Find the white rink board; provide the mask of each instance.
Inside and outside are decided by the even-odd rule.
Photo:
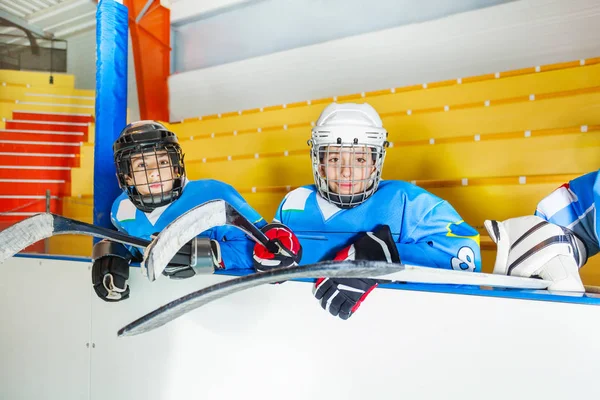
[[[116,330],[152,309],[185,293],[229,277],[210,276],[180,281],[161,280],[150,284],[135,268],[131,270],[132,298],[122,303],[103,303],[90,290],[88,263],[64,262],[18,258],[3,263],[2,316],[0,395],[2,399],[186,399],[315,399],[488,399],[529,398],[536,399],[599,398],[596,361],[600,355],[600,307],[583,305],[383,289],[374,290],[357,314],[347,321],[336,320],[320,309],[307,283],[293,282],[256,288],[221,299],[154,331],[141,336],[117,338]],[[86,365],[72,351],[80,341],[85,344],[91,315],[91,344],[89,351],[90,363]],[[63,287],[64,294],[45,295],[42,287],[48,283]],[[55,309],[70,317],[57,324],[46,316]],[[45,354],[31,351],[45,346],[52,350]],[[43,395],[30,386],[44,387]],[[67,287],[75,293],[68,300]],[[89,397],[79,396],[87,391],[89,378]]]
[[[31,258],[12,258],[1,264],[0,297],[0,400],[31,399],[86,399],[89,395],[90,320],[91,286],[82,284],[89,279],[89,263]]]

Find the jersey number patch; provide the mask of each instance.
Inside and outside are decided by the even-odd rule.
[[[451,261],[452,267],[454,270],[467,271],[473,272],[475,269],[475,258],[474,251],[469,247],[465,246],[460,248],[456,257],[453,257]]]

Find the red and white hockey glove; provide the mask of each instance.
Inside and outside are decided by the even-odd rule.
[[[314,296],[319,300],[322,308],[329,312],[334,316],[338,316],[346,321],[353,313],[357,311],[363,301],[378,284],[378,280],[372,279],[348,278],[320,278],[316,281],[313,291]],[[353,260],[385,261],[399,263],[400,259],[397,248],[393,240],[389,226],[383,225],[374,231],[361,234],[353,244],[339,251],[334,259],[338,261]]]
[[[256,271],[260,272],[270,270],[276,268],[286,267],[299,264],[302,254],[302,248],[298,239],[294,233],[287,227],[280,223],[273,223],[265,225],[261,230],[267,237],[270,241],[275,243],[279,247],[280,251],[275,254],[271,252],[264,246],[257,243],[254,248],[253,255],[253,263]]]

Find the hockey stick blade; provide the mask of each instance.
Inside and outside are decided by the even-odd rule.
[[[370,277],[389,274],[404,270],[406,266],[399,264],[394,264],[383,262],[353,261],[343,262],[326,262],[302,266],[285,267],[240,277],[216,284],[194,292],[173,301],[143,316],[135,321],[120,329],[118,333],[119,336],[131,336],[150,331],[163,325],[203,305],[225,296],[254,287],[265,284],[278,282],[298,278],[341,277]]]
[[[380,276],[377,278],[393,281],[399,281],[415,283],[469,285],[495,287],[499,288],[518,289],[541,290],[546,289],[550,286],[552,282],[547,280],[485,273],[477,273],[445,269],[406,265],[403,271],[386,276]]]
[[[8,227],[0,232],[0,263],[36,242],[52,236],[54,231],[54,221],[52,215],[42,213],[33,216]]]
[[[130,236],[117,231],[74,220],[50,213],[39,213],[0,231],[0,263],[36,242],[56,235],[67,234],[80,234],[109,239],[121,243],[143,248],[150,244],[149,241]]]
[[[143,268],[146,268],[148,279],[152,281],[159,277],[175,254],[187,243],[199,234],[217,226],[230,225],[242,230],[254,240],[270,248],[271,244],[263,233],[229,204],[223,200],[212,200],[192,208],[173,221],[158,234],[147,248],[144,254]]]

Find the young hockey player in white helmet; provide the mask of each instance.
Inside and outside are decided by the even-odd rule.
[[[205,180],[187,181],[185,171],[184,156],[175,134],[156,121],[138,121],[125,127],[113,147],[119,185],[124,192],[114,201],[110,218],[117,229],[130,235],[149,240],[179,216],[194,207],[211,200],[224,199],[258,227],[268,230],[268,225],[256,211],[252,209],[233,187],[216,180]],[[128,298],[130,291],[128,286],[129,264],[131,260],[141,260],[141,254],[137,248],[126,247],[120,244],[104,240],[94,246],[92,277],[94,289],[99,297],[107,301],[118,301]],[[214,228],[200,234],[200,238],[208,238],[202,243],[212,255],[212,269],[227,269],[252,270],[252,257],[253,241],[237,228],[224,226]],[[186,257],[175,257],[163,273],[171,278],[180,279],[194,276],[198,271],[190,266]]]
[[[280,204],[274,219],[288,226],[297,236],[303,248],[301,265],[326,260],[376,260],[466,271],[480,271],[481,263],[478,232],[465,223],[449,203],[418,187],[403,181],[382,181],[381,176],[387,145],[387,133],[377,112],[369,104],[332,104],[325,108],[312,131],[312,137],[309,141],[315,185],[304,186],[289,193]],[[345,320],[352,315],[372,289],[378,285],[374,279],[318,279],[313,292],[323,308]],[[256,245],[254,250],[255,268],[268,269],[271,261],[269,252],[262,246]]]
[[[600,185],[599,172],[595,171],[577,178],[563,185],[544,198],[537,206],[535,215],[513,218],[501,222],[493,220],[485,220],[485,226],[493,240],[497,243],[498,249],[494,273],[526,277],[539,277],[553,282],[549,290],[577,292],[585,292],[578,270],[587,262],[587,258],[599,252],[600,223],[596,208],[600,203]]]

